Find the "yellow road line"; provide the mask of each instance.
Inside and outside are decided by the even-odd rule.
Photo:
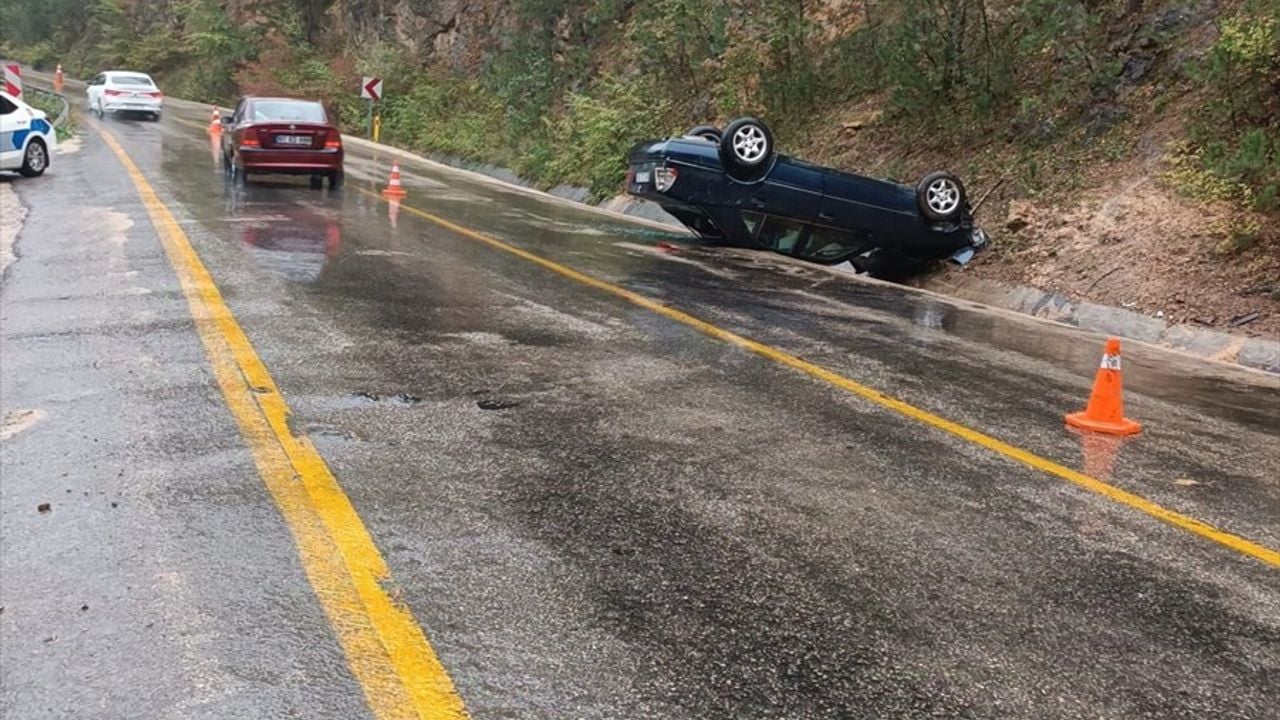
[[[730,344],[744,349],[859,396],[878,405],[1048,474],[1055,476],[1172,525],[1274,566],[1280,567],[1280,552],[1216,528],[1209,524],[1166,508],[1142,497],[897,399],[781,350],[734,333],[652,299],[608,282],[601,280],[427,212],[402,203],[401,209],[461,235],[536,264],[555,273],[620,298]],[[360,188],[362,193],[381,198],[377,193]]]
[[[219,385],[263,479],[296,542],[303,568],[343,647],[348,664],[377,720],[456,720],[468,717],[461,698],[409,609],[392,599],[384,585],[391,579],[388,568],[358,514],[319,453],[306,437],[295,436],[288,427],[289,407],[176,219],[110,132],[97,127],[135,184],[182,288]]]

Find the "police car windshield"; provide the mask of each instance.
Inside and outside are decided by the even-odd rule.
[[[284,121],[327,122],[326,114],[321,104],[317,102],[280,100],[276,101],[254,101],[252,105],[252,115],[254,121]]]

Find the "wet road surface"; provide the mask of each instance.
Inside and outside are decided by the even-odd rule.
[[[473,718],[1269,718],[1280,701],[1280,569],[874,403],[426,219],[411,207],[672,307],[1274,551],[1280,547],[1280,386],[1276,378],[1126,343],[1127,409],[1147,430],[1124,444],[1082,438],[1063,429],[1062,414],[1083,405],[1102,345],[1097,336],[765,256],[684,245],[688,239],[403,159],[408,198],[397,208],[376,197],[392,159],[349,145],[348,187],[339,194],[272,179],[238,190],[225,184],[200,109],[171,105],[162,123],[81,119],[84,143],[39,181],[8,181],[30,211],[2,287],[4,449],[0,450],[0,675],[5,718],[379,718],[377,688],[360,679],[225,401],[147,207],[99,129],[110,132],[174,216],[291,408],[290,430],[309,439],[335,475],[391,571],[386,591],[413,613]]]

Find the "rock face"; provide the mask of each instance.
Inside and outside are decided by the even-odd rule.
[[[401,47],[423,62],[441,63],[455,70],[473,69],[483,62],[486,51],[497,46],[504,30],[510,29],[512,13],[504,11],[509,3],[502,0],[336,0],[327,11],[327,25],[332,37],[352,46],[365,46],[374,42],[387,42]]]

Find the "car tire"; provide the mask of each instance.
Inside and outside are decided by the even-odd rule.
[[[924,176],[917,185],[916,190],[918,208],[923,216],[931,222],[952,222],[959,219],[968,205],[963,185],[957,176],[945,171],[935,171]]]
[[[238,188],[242,188],[246,186],[248,181],[248,176],[244,169],[236,166],[232,163],[231,172],[232,185]]]
[[[339,171],[329,176],[329,186],[331,190],[339,190],[343,187],[345,180],[345,174],[343,171]]]
[[[722,139],[722,132],[716,127],[709,125],[699,125],[690,129],[685,133],[685,137],[694,137],[706,139],[716,143],[720,143]]]
[[[770,166],[774,157],[774,139],[771,131],[765,123],[754,118],[747,117],[735,120],[726,127],[720,142],[720,153],[721,160],[730,176],[739,180],[754,180],[762,177]]]
[[[47,168],[49,163],[48,149],[43,140],[37,137],[30,140],[23,154],[23,163],[19,170],[20,174],[26,177],[37,177],[43,174]]]
[[[161,113],[155,112],[156,113],[151,113],[150,117],[153,122],[159,122],[161,119]]]
[[[311,175],[309,179],[309,185],[311,190],[319,190],[323,188],[324,184],[324,177],[320,175]]]

